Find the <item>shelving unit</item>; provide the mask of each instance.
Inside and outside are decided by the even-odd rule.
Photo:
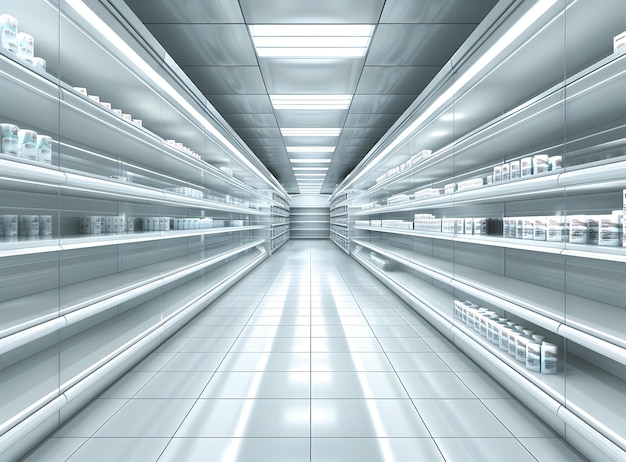
[[[290,206],[290,217],[291,239],[328,239],[330,235],[330,210],[327,196],[309,196],[303,195],[293,197]]]
[[[20,222],[16,235],[8,224],[0,235],[0,388],[4,404],[0,410],[0,460],[15,460],[87,403],[277,249],[289,238],[289,196],[168,56],[122,1],[27,0],[6,5],[5,12],[19,19],[19,29],[35,37],[35,54],[47,59],[47,71],[39,70],[9,52],[0,49],[0,70],[3,98],[0,121],[52,137],[51,163],[25,159],[8,152],[0,153],[0,215],[4,222]],[[119,107],[133,116],[127,119],[112,110]],[[52,225],[39,230],[36,224],[41,219]],[[90,96],[112,103],[108,107]],[[87,94],[74,87],[86,87]]]
[[[617,225],[606,216],[619,217],[625,205],[626,123],[623,110],[626,99],[626,53],[612,53],[612,38],[625,28],[615,16],[626,14],[625,5],[610,0],[600,12],[590,0],[571,2],[529,2],[522,5],[502,2],[399,121],[340,186],[331,200],[342,204],[345,192],[355,188],[362,191],[347,199],[349,231],[348,240],[352,256],[402,297],[568,440],[592,460],[626,460],[626,308],[622,283],[626,274],[626,248]],[[555,376],[534,372],[467,325],[455,310],[455,300],[466,300],[493,312],[494,316],[528,328],[558,347],[558,370]],[[554,169],[506,179],[497,178],[503,167],[531,157],[539,168],[547,157],[555,159]],[[546,8],[526,30],[511,28],[529,12],[546,4]],[[489,48],[510,35],[518,34],[499,55]],[[596,228],[599,216],[613,227]],[[460,189],[466,180],[476,180],[472,188]],[[557,223],[552,234],[544,224]],[[604,239],[609,246],[598,245],[596,239]],[[523,225],[512,232],[513,222]]]
[[[330,239],[341,249],[349,255],[350,254],[349,237],[348,208],[348,198],[351,192],[345,192],[332,199],[330,206]]]
[[[271,244],[270,253],[274,253],[286,243],[290,238],[290,225],[289,220],[290,212],[289,203],[286,198],[272,191],[272,200],[273,204],[271,208]]]

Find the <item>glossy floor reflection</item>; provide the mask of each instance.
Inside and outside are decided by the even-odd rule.
[[[360,266],[328,241],[292,241],[196,318],[26,457],[25,461],[70,461],[197,462],[396,461],[520,461],[571,462],[583,459],[455,347]]]

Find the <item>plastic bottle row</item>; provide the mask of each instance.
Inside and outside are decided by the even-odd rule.
[[[20,128],[16,125],[8,123],[0,123],[0,135],[1,149],[2,153],[10,156],[47,164],[51,164],[52,160],[52,140],[50,136],[42,135],[33,130],[25,129]]]
[[[455,318],[491,343],[495,345],[524,365],[528,370],[544,374],[556,374],[558,370],[558,346],[545,341],[545,336],[535,334],[533,330],[499,315],[495,312],[470,301],[454,300],[454,314]]]
[[[14,17],[6,13],[0,15],[0,26],[1,44],[2,48],[42,70],[46,72],[46,61],[42,58],[34,57],[34,39],[30,34],[23,32],[18,32],[18,20]]]

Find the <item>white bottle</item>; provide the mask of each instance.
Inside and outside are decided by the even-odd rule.
[[[18,135],[19,129],[16,125],[10,124],[0,124],[0,128],[1,132],[0,134],[2,145],[2,153],[17,157],[19,152],[19,137]]]
[[[32,59],[34,56],[34,38],[30,35],[23,32],[19,32],[17,37],[18,51],[18,56],[24,60],[28,59]]]
[[[38,161],[47,164],[51,164],[52,160],[52,146],[51,137],[43,135],[38,135],[37,139]]]
[[[39,235],[43,237],[48,237],[52,235],[52,215],[39,215]]]
[[[541,348],[541,374],[548,374],[552,375],[557,374],[558,364],[558,347],[552,343],[543,342]]]
[[[0,17],[0,26],[1,42],[2,48],[14,54],[18,55],[17,39],[18,21],[13,17],[7,14],[2,14]]]
[[[541,344],[533,340],[529,340],[526,345],[526,368],[531,371],[536,372],[541,372]]]
[[[33,161],[38,161],[39,157],[37,145],[37,134],[34,130],[19,129],[18,132],[19,145],[18,152],[18,156],[21,158]]]

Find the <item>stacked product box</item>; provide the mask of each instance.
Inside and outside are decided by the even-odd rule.
[[[360,227],[369,227],[370,225],[370,221],[368,220],[356,220],[355,222],[355,226]]]
[[[496,312],[467,300],[454,300],[454,317],[460,322],[498,348],[511,356],[524,365],[528,370],[544,374],[556,374],[558,370],[558,347],[554,344],[545,341],[545,336],[535,334],[532,330],[498,315]]]
[[[457,183],[457,190],[460,191],[476,188],[483,186],[485,184],[485,180],[482,178],[473,178],[475,179],[465,180]]]
[[[178,194],[181,194],[185,196],[194,198],[198,199],[202,199],[203,195],[202,191],[193,188],[185,187],[176,187],[172,188],[167,188],[164,190]]]
[[[622,236],[623,232],[622,225],[622,211],[615,211],[611,214],[595,215],[549,216],[521,217],[505,217],[502,235],[509,238],[528,240],[554,242],[568,242],[572,244],[597,245],[607,247],[619,247],[623,241]]]
[[[414,196],[415,200],[428,199],[428,198],[439,197],[442,193],[441,189],[433,188],[427,188],[425,189],[419,190],[414,193]]]
[[[412,195],[402,194],[397,194],[393,196],[390,196],[387,200],[387,204],[390,205],[398,204],[407,202],[411,200],[412,199]]]
[[[493,181],[494,183],[516,179],[546,172],[558,170],[562,168],[562,156],[558,155],[553,156],[549,156],[545,154],[538,154],[538,155],[526,157],[519,160],[508,162],[494,166],[493,171]]]
[[[413,224],[412,222],[408,222],[401,220],[382,220],[382,224],[381,222],[382,227],[387,228],[412,229],[413,229]]]
[[[414,214],[414,229],[418,231],[425,232],[433,232],[440,233],[442,230],[442,219],[438,218],[431,214]]]

